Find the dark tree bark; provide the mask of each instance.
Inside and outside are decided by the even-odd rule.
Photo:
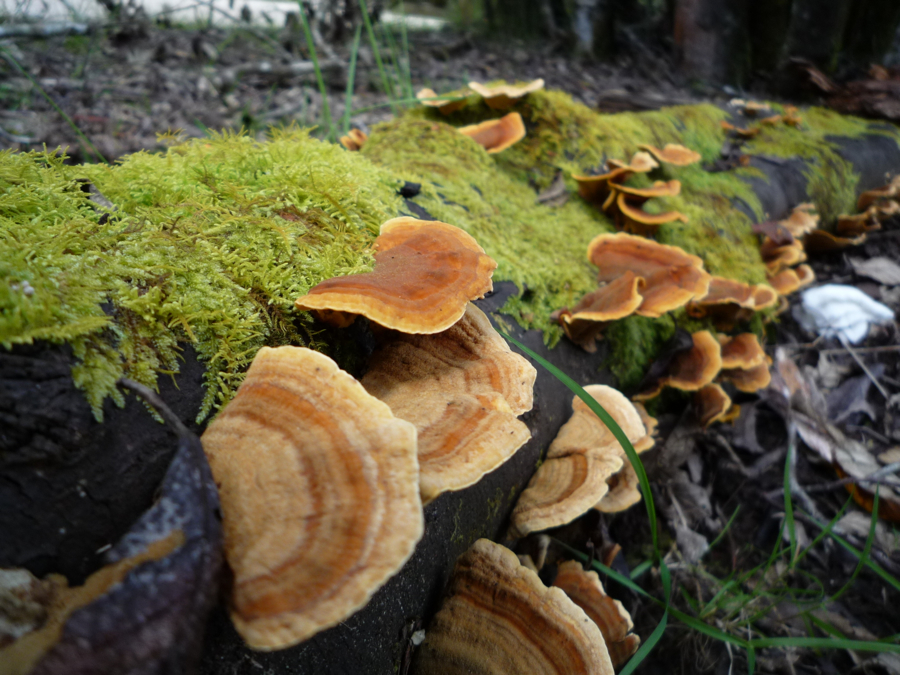
[[[855,63],[864,67],[873,62],[880,61],[891,47],[900,22],[900,3],[896,0],[857,0],[851,7],[845,29],[844,37],[845,53]]]
[[[837,65],[845,26],[850,8],[851,0],[794,0],[793,4],[790,29],[787,41],[788,56],[808,59],[826,73],[832,73]]]
[[[748,72],[750,47],[748,31],[748,0],[678,0],[675,9],[674,39],[677,60],[683,73],[689,78],[711,83],[742,84]]]
[[[792,11],[792,0],[760,0],[750,3],[749,14],[749,28],[751,47],[751,67],[754,72],[770,72],[775,70],[783,60],[785,55],[785,43],[789,31]]]

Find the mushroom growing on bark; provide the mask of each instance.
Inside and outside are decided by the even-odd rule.
[[[237,394],[205,431],[202,440],[221,497],[226,557],[233,574],[228,605],[233,623],[246,642],[254,649],[270,650],[288,647],[340,622],[367,603],[372,594],[403,566],[423,532],[414,425],[395,417],[386,404],[369,395],[361,385],[325,355],[300,347],[263,348],[256,356]]]
[[[536,371],[526,359],[513,352],[491,325],[486,315],[470,303],[464,317],[445,332],[429,335],[406,335],[398,332],[382,337],[383,344],[373,354],[362,383],[368,392],[388,405],[396,416],[414,424],[418,432],[418,452],[421,496],[425,504],[443,492],[461,489],[473,484],[511,457],[531,436],[529,428],[516,417],[532,408]]]
[[[446,330],[462,317],[469,300],[480,298],[492,289],[491,277],[497,265],[468,233],[454,226],[438,221],[424,221],[408,217],[400,217],[385,222],[375,243],[375,267],[372,272],[332,278],[322,282],[296,301],[297,309],[314,310],[325,321],[346,325],[354,319],[348,315],[362,314],[379,325],[408,333],[429,334]]]
[[[610,490],[609,480],[621,470],[632,468],[623,450],[614,435],[589,407],[577,396],[572,399],[573,415],[562,427],[547,451],[547,456],[519,498],[511,516],[510,536],[516,537],[566,524],[596,506]],[[610,415],[619,425],[632,445],[648,435],[648,431],[635,405],[618,391],[605,385],[589,385],[584,388]]]
[[[505,110],[516,104],[518,100],[530,93],[543,89],[544,85],[544,79],[537,79],[522,85],[501,85],[489,87],[473,81],[467,84],[470,89],[483,97],[486,104],[492,109]]]
[[[485,539],[479,539],[458,559],[449,584],[449,593],[428,629],[424,641],[414,657],[412,670],[414,674],[473,675],[522,675],[530,673],[549,673],[589,675],[613,675],[614,671],[600,628],[561,589],[544,586],[537,574],[521,565],[513,552]]]

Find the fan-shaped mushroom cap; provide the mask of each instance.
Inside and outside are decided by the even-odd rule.
[[[811,203],[803,203],[795,206],[789,217],[778,222],[785,227],[795,238],[799,238],[808,233],[818,228],[819,216],[814,213],[815,205]]]
[[[453,100],[427,100],[430,99],[437,99],[438,94],[429,88],[424,88],[416,93],[416,98],[420,100],[421,104],[425,106],[437,108],[443,115],[448,115],[462,108],[466,105],[466,91],[458,92],[452,92],[452,94],[458,94],[460,98]]]
[[[880,212],[878,206],[872,205],[862,213],[854,215],[842,215],[838,217],[836,228],[837,235],[844,237],[853,237],[873,231],[881,229]],[[891,202],[892,205],[897,202]]]
[[[386,221],[381,227],[381,234],[375,241],[375,267],[372,272],[333,278],[322,282],[296,301],[298,309],[361,314],[380,325],[407,333],[436,333],[447,329],[463,315],[469,300],[480,298],[492,288],[491,276],[497,265],[469,234],[454,226],[437,221],[421,221],[407,216]]]
[[[703,261],[697,256],[688,254],[681,248],[656,242],[645,238],[624,233],[606,233],[597,236],[589,243],[587,255],[590,261],[599,268],[598,280],[607,282],[617,278],[627,271],[631,271],[645,278],[660,270],[687,265],[703,270]]]
[[[544,80],[539,78],[523,85],[504,85],[489,87],[473,81],[468,83],[469,88],[484,98],[486,104],[493,109],[505,110],[516,104],[519,99],[530,93],[544,88]]]
[[[751,368],[745,369],[723,369],[720,374],[721,379],[729,381],[739,390],[746,393],[753,393],[769,386],[771,379],[768,360]]]
[[[594,506],[596,510],[606,513],[615,513],[623,511],[640,502],[642,497],[639,487],[639,479],[630,461],[626,457],[622,469],[611,476],[607,480],[608,490]]]
[[[461,489],[473,484],[511,457],[530,437],[530,430],[517,417],[532,408],[536,370],[525,358],[512,352],[507,344],[492,327],[486,315],[470,303],[465,315],[448,330],[432,335],[395,334],[373,354],[362,383],[368,392],[388,405],[396,416],[413,423],[418,431],[418,455],[422,501],[427,503],[443,492]]]
[[[782,296],[790,294],[811,283],[815,280],[815,274],[810,266],[805,264],[797,267],[784,269],[774,275],[767,277],[769,284]]]
[[[627,272],[619,278],[586,295],[570,310],[566,308],[553,313],[551,319],[558,322],[563,328],[570,340],[581,346],[587,351],[593,353],[596,349],[595,341],[606,322],[623,318],[634,313],[643,301],[640,291],[644,280],[631,272]]]
[[[704,428],[709,427],[712,423],[722,420],[732,405],[731,399],[718,383],[710,383],[697,391],[694,395],[694,406],[698,420]]]
[[[891,200],[900,198],[900,174],[898,174],[885,186],[871,190],[862,193],[858,199],[857,206],[858,210],[863,210],[876,203],[881,200]]]
[[[721,348],[719,342],[710,332],[705,330],[697,332],[692,335],[693,347],[676,355],[671,361],[667,374],[658,380],[653,387],[635,396],[636,400],[645,400],[653,398],[659,394],[665,385],[685,391],[696,391],[712,381],[722,368]]]
[[[587,675],[613,675],[614,671],[599,628],[560,588],[546,588],[534,572],[520,565],[514,553],[486,539],[479,539],[458,559],[450,581],[449,594],[427,631],[425,640],[414,657],[412,673],[427,675],[520,675],[528,673],[575,673]]]
[[[734,279],[715,276],[711,277],[707,294],[694,301],[697,305],[703,306],[718,305],[733,303],[740,307],[756,310],[770,306],[777,302],[777,295],[772,288],[762,284],[752,286]]]
[[[639,204],[655,197],[666,197],[677,196],[680,194],[681,184],[679,180],[671,180],[667,182],[663,181],[655,181],[650,188],[636,188],[620,184],[612,184],[611,187],[616,193],[627,195],[627,201],[631,204]]]
[[[631,161],[627,164],[620,160],[614,159],[608,159],[607,164],[613,168],[623,168],[627,169],[632,173],[646,173],[660,166],[650,153],[643,151],[638,151],[632,157]]]
[[[671,211],[653,214],[645,211],[640,206],[633,206],[629,201],[629,197],[625,192],[620,192],[616,200],[616,204],[618,211],[616,220],[620,227],[625,231],[643,235],[655,233],[661,224],[677,221],[688,223],[688,217],[678,211]]]
[[[632,402],[642,421],[645,426],[646,435],[633,444],[635,451],[639,454],[652,448],[655,444],[655,437],[658,424],[658,420],[649,414],[643,404],[639,402],[633,401]]]
[[[625,466],[624,452],[613,434],[579,397],[573,399],[573,415],[562,427],[548,449],[547,456],[519,498],[511,516],[510,536],[518,537],[567,523],[585,513],[599,502],[609,489],[607,479]],[[633,404],[617,390],[604,385],[590,385],[584,388],[615,420],[632,443],[646,436],[647,430]]]
[[[735,368],[750,368],[765,362],[766,355],[756,335],[752,333],[742,333],[736,336],[718,335],[717,338],[721,346],[722,369]]]
[[[646,279],[641,293],[643,301],[636,312],[638,315],[653,318],[658,318],[667,312],[685,305],[694,298],[704,296],[708,291],[710,275],[703,270],[691,265],[683,265],[659,270],[649,275]]]
[[[738,136],[742,138],[753,138],[761,131],[761,127],[758,125],[753,125],[744,128],[736,126],[724,120],[720,122],[721,128],[726,131],[734,132]]]
[[[459,132],[470,137],[487,150],[488,154],[494,154],[506,149],[525,137],[526,131],[521,116],[518,112],[512,112],[498,119],[487,120],[478,124],[459,127]]]
[[[603,207],[612,194],[611,185],[615,183],[622,183],[635,172],[624,166],[615,168],[605,173],[597,175],[586,175],[572,174],[572,178],[577,182],[579,195],[588,202]]]
[[[769,274],[773,275],[788,267],[790,267],[806,260],[806,254],[804,250],[804,244],[799,240],[795,240],[789,244],[781,245],[777,245],[771,238],[766,237],[761,246],[760,251],[764,263]]]
[[[702,156],[698,153],[682,145],[669,143],[661,150],[652,145],[646,144],[639,144],[639,148],[645,150],[654,156],[658,161],[676,166],[686,166],[697,162],[701,160]]]
[[[264,650],[277,649],[298,643],[348,617],[368,601],[372,594],[407,561],[424,529],[419,493],[415,427],[393,416],[388,406],[368,394],[361,385],[326,356],[302,347],[263,348],[256,356],[238,392],[201,437],[221,497],[226,557],[234,575],[229,608],[235,627],[251,647]]]
[[[367,135],[362,130],[353,128],[349,130],[347,135],[341,136],[339,140],[341,145],[348,150],[352,151],[356,151],[360,150],[367,140]]]
[[[753,295],[754,306],[756,310],[766,309],[775,305],[778,301],[778,294],[773,288],[765,284],[759,284],[754,286]]]
[[[572,601],[584,610],[587,615],[599,628],[604,638],[613,666],[621,665],[636,652],[640,644],[640,637],[632,633],[633,623],[630,615],[620,601],[613,599],[607,595],[597,573],[593,571],[585,571],[578,561],[566,561],[559,565],[558,573],[553,585],[563,590]]]
[[[804,239],[804,244],[805,250],[815,253],[839,250],[851,246],[855,246],[864,243],[867,238],[865,232],[855,237],[845,237],[837,236],[825,230],[817,229],[807,234]]]

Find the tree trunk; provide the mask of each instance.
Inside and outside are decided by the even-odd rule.
[[[826,73],[832,73],[836,67],[842,44],[842,40],[850,6],[850,0],[794,0],[788,42],[788,56],[808,59]]]
[[[684,74],[689,78],[715,84],[728,83],[741,85],[747,74],[749,62],[748,9],[748,0],[677,0],[675,12],[674,39],[677,59]]]
[[[891,47],[900,22],[900,3],[896,0],[858,0],[851,7],[844,34],[845,54],[858,65],[864,67],[871,63],[880,62]]]
[[[792,0],[759,0],[750,4],[749,13],[749,28],[751,47],[751,67],[754,72],[773,72],[785,58],[785,44],[790,26],[792,10]]]

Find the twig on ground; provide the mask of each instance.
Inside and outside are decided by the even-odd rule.
[[[890,398],[890,394],[878,380],[859,357],[855,350],[844,336],[839,335],[839,339],[846,350],[853,358],[874,385],[886,400]]]
[[[165,422],[173,428],[180,437],[190,433],[183,423],[165,403],[159,395],[147,386],[126,378],[119,378],[118,383],[127,389],[131,390],[137,394],[156,409]]]
[[[859,431],[869,435],[878,441],[886,445],[890,445],[892,441],[882,434],[869,427],[859,425],[847,424],[846,423],[845,428],[852,431]]]
[[[822,354],[843,354],[848,351],[842,348],[826,349],[817,349],[821,341],[817,340],[810,343],[787,344],[773,345],[772,348],[799,349],[805,350],[816,349]],[[900,351],[900,345],[886,345],[882,346],[853,348],[855,354],[880,353]]]

